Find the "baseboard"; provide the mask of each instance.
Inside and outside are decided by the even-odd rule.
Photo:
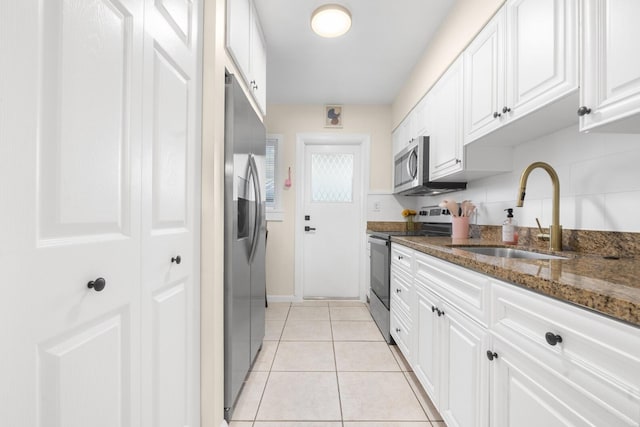
[[[267,295],[267,301],[276,303],[277,302],[290,302],[299,301],[292,295]]]

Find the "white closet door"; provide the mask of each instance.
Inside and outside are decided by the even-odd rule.
[[[0,426],[85,427],[139,426],[140,399],[139,355],[140,288],[140,113],[143,4],[133,0],[33,0],[0,1],[0,200],[2,295],[0,299]],[[88,288],[89,281],[95,281],[96,287]]]
[[[199,281],[197,275],[199,270],[200,118],[200,91],[199,52],[200,2],[184,0],[146,0],[145,17],[143,113],[142,298],[142,408],[143,427],[182,427],[199,425]]]

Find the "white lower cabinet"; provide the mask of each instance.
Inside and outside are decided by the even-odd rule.
[[[411,363],[413,351],[412,314],[411,302],[414,298],[413,274],[414,268],[413,251],[405,247],[393,244],[391,252],[390,293],[390,305],[391,309],[390,324],[390,333],[407,361]]]
[[[638,426],[638,418],[633,419],[624,417],[605,401],[596,402],[591,391],[581,387],[572,381],[570,375],[557,372],[540,362],[535,353],[527,354],[517,347],[495,337],[493,343],[493,351],[498,355],[492,368],[491,415],[492,427],[533,427],[596,426]]]
[[[415,328],[414,365],[414,372],[434,402],[449,427],[460,426],[474,426],[479,427],[488,425],[488,383],[489,365],[488,360],[482,357],[489,345],[489,335],[486,329],[477,324],[429,291],[428,287],[416,282],[417,319]]]
[[[494,403],[491,410],[492,426],[640,426],[640,329],[598,315],[585,310],[505,283],[495,282],[492,286],[492,349],[498,356],[492,367]]]
[[[464,268],[417,251],[407,252],[408,248],[394,243],[397,252],[410,259],[413,277],[409,279],[407,267],[399,276],[406,287],[412,288],[410,307],[398,297],[392,297],[391,316],[408,335],[398,334],[400,350],[411,349],[406,356],[418,379],[449,427],[489,426],[494,427],[616,426],[627,427],[640,427],[640,328],[629,325]]]

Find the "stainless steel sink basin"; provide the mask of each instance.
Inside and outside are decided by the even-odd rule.
[[[566,257],[558,256],[512,248],[497,247],[477,246],[454,246],[454,248],[483,255],[506,258],[532,259],[543,260],[563,259],[567,259]]]

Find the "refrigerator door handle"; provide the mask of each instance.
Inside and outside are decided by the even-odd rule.
[[[253,232],[251,248],[249,258],[249,263],[252,263],[256,252],[259,239],[260,228],[262,223],[262,201],[259,177],[258,172],[257,165],[253,154],[249,154],[249,160],[250,172],[252,177],[256,201],[255,206],[256,206],[255,221]]]

